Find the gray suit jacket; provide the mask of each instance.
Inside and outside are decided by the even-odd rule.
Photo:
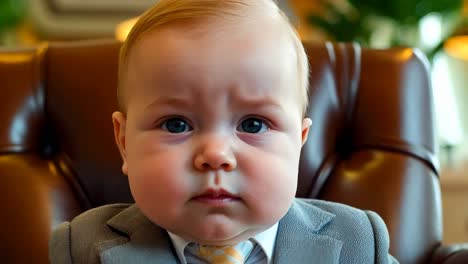
[[[389,237],[383,221],[377,214],[340,204],[316,200],[304,200],[296,199],[288,212],[279,224],[273,259],[273,263],[286,264],[311,263],[315,264],[352,263],[364,264],[369,263],[397,263],[395,259],[389,255]],[[63,223],[55,230],[50,241],[50,255],[52,263],[123,263],[152,263],[175,264],[180,263],[167,232],[147,219],[135,205],[118,204],[105,206],[85,212],[70,222]]]

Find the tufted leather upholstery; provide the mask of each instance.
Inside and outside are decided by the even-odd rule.
[[[309,114],[314,122],[309,139],[303,150],[300,168],[298,196],[331,200],[378,212],[386,222],[390,232],[392,254],[402,263],[468,263],[468,246],[441,246],[442,231],[440,194],[434,137],[434,118],[427,62],[419,52],[406,48],[387,50],[361,49],[358,45],[323,43],[319,44],[305,43],[310,59],[312,88]],[[30,49],[0,51],[0,196],[3,205],[0,211],[0,259],[6,263],[47,263],[47,242],[51,229],[62,221],[68,220],[87,209],[109,203],[132,201],[126,177],[120,171],[120,158],[114,143],[111,114],[116,108],[116,89],[117,57],[120,44],[113,41],[96,41],[65,43],[55,43]]]

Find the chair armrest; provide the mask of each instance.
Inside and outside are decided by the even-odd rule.
[[[463,244],[459,244],[445,245],[440,246],[435,252],[431,263],[436,264],[442,264],[440,263],[449,264],[457,264],[468,263],[468,242]]]

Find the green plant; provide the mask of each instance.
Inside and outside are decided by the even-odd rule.
[[[402,45],[417,46],[414,40],[414,33],[417,29],[421,20],[429,14],[437,14],[444,18],[449,18],[455,21],[463,4],[463,0],[393,0],[389,1],[377,0],[344,0],[342,5],[333,4],[330,0],[320,0],[324,11],[319,14],[312,14],[308,17],[308,21],[312,24],[320,28],[324,31],[335,41],[355,41],[367,46],[371,46],[371,36],[380,30],[383,24],[390,25],[394,28],[392,37],[390,35],[390,46]],[[430,49],[425,51],[430,55],[441,47],[441,42]],[[445,35],[449,35],[449,29],[446,29]]]
[[[0,0],[0,43],[4,42],[8,31],[13,28],[24,19],[25,14],[26,10],[26,0]]]

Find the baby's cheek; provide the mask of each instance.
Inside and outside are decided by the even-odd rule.
[[[143,195],[154,199],[170,201],[170,197],[176,199],[184,194],[186,187],[186,181],[183,180],[185,173],[181,170],[184,166],[178,163],[176,158],[171,158],[171,155],[161,155],[147,158],[140,160],[139,164],[130,171],[129,172],[129,179],[132,185],[133,181],[134,189],[140,193],[136,195]]]
[[[154,169],[146,171],[143,184],[147,184],[151,190],[149,191],[156,192],[160,195],[165,195],[176,196],[180,192],[184,191],[184,184],[182,172],[177,170],[178,165],[173,165],[166,162],[166,165],[160,166],[154,166],[153,164]]]
[[[175,216],[179,215],[187,195],[187,189],[183,182],[176,172],[153,163],[151,166],[146,166],[139,171],[133,184],[131,182],[131,190],[137,204],[144,214],[155,223],[160,225],[164,225],[172,221],[171,219]]]
[[[246,198],[247,204],[252,211],[252,215],[259,221],[271,221],[276,222],[286,213],[290,206],[295,195],[297,183],[297,170],[292,162],[287,158],[281,155],[263,155],[263,158],[259,159],[255,162],[246,167]]]

